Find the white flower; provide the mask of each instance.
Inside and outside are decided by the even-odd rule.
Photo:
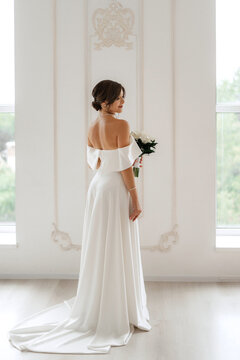
[[[133,130],[131,133],[134,137],[137,141],[137,139],[141,139],[143,143],[148,143],[154,140],[156,140],[152,137],[151,137],[148,135],[143,131],[139,132],[141,131],[137,131],[133,132]]]
[[[133,130],[131,133],[135,139],[139,139],[141,137],[141,133],[136,131],[134,132]]]

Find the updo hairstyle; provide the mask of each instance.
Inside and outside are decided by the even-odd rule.
[[[106,101],[107,105],[108,106],[112,104],[117,98],[120,94],[122,88],[123,92],[123,97],[125,97],[125,90],[123,86],[119,83],[111,80],[103,80],[101,81],[95,85],[92,91],[92,96],[94,97],[94,101],[92,101],[92,105],[95,110],[97,111],[102,109],[101,104],[102,102]]]

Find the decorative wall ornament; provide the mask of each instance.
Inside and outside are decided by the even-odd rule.
[[[176,223],[171,231],[167,232],[162,234],[160,238],[159,242],[157,245],[153,245],[141,246],[141,249],[145,250],[156,251],[168,252],[171,248],[171,244],[176,244],[177,240],[178,242],[179,236],[177,232],[178,225]]]
[[[96,9],[93,14],[92,17],[93,28],[96,30],[93,36],[97,36],[99,41],[94,43],[95,47],[95,50],[100,50],[105,47],[109,47],[113,45],[120,47],[124,47],[128,50],[133,49],[133,43],[127,41],[129,36],[134,34],[132,32],[134,21],[134,12],[129,8],[124,8],[122,4],[116,0],[112,0],[107,9],[100,8]]]
[[[81,245],[73,244],[70,237],[68,233],[58,230],[56,224],[54,223],[52,223],[54,227],[54,229],[51,234],[51,239],[55,242],[64,250],[69,250],[73,249],[75,250],[79,250],[81,249]]]

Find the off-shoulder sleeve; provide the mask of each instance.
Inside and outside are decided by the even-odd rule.
[[[132,135],[131,137],[132,140],[129,146],[123,148],[119,148],[118,151],[119,156],[118,157],[118,170],[115,171],[121,171],[131,167],[136,159],[142,152],[136,141]]]
[[[104,160],[103,167],[109,171],[122,171],[132,166],[135,160],[142,152],[136,141],[132,135],[131,135],[130,139],[130,143],[128,146],[116,149],[112,151],[105,151],[104,154]]]
[[[124,147],[111,150],[96,149],[88,146],[87,149],[87,161],[91,168],[95,171],[99,157],[101,159],[101,163],[99,168],[100,172],[104,172],[121,171],[126,169],[132,166],[135,160],[142,152],[135,139],[131,134],[130,137],[130,144]]]
[[[102,158],[101,157],[101,150],[99,149],[97,149],[87,146],[87,161],[90,166],[93,170],[96,169],[97,164],[98,160],[98,157]]]

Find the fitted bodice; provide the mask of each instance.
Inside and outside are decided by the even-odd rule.
[[[126,169],[133,165],[135,160],[142,152],[136,141],[134,137],[130,133],[130,144],[124,147],[109,150],[101,149],[97,149],[87,145],[87,161],[92,170],[96,169],[102,172],[108,172],[121,171]],[[100,167],[97,169],[98,157],[101,160]]]

